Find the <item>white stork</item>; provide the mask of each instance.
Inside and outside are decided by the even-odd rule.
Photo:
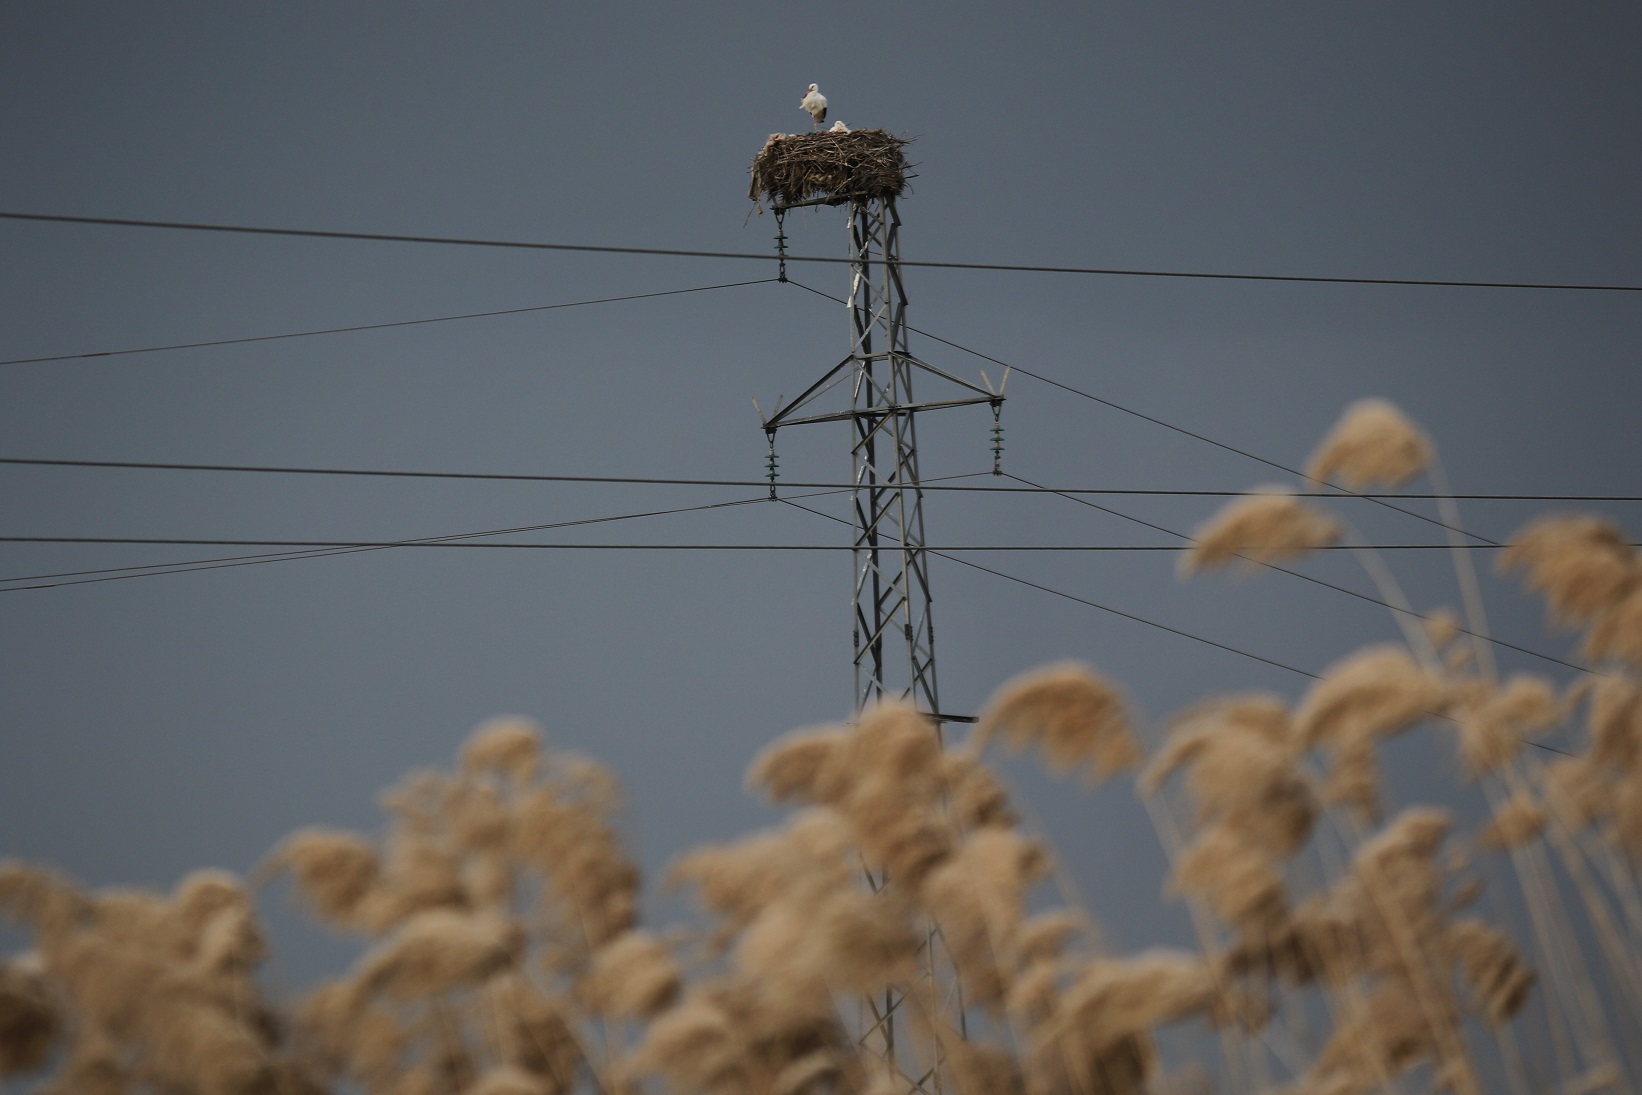
[[[806,111],[812,116],[814,127],[818,130],[820,124],[825,121],[827,110],[827,99],[819,93],[817,84],[811,83],[801,102],[801,108]]]
[[[839,133],[847,133],[851,132],[850,128],[841,120],[837,120],[830,128],[828,132]]]

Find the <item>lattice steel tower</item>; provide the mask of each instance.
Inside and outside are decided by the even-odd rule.
[[[849,202],[850,353],[788,406],[778,409],[763,423],[773,454],[775,433],[783,425],[847,420],[852,428],[855,706],[857,711],[882,698],[907,698],[939,722],[952,720],[940,707],[936,677],[933,622],[915,422],[919,412],[988,403],[994,411],[993,449],[995,468],[1002,435],[996,424],[1003,396],[943,371],[909,353],[899,243],[900,222],[893,197],[855,198]],[[933,376],[959,389],[951,398],[917,402],[911,381],[917,372]],[[851,403],[845,411],[802,413],[847,381]],[[778,219],[791,206],[777,206]]]

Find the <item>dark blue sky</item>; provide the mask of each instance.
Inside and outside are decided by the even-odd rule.
[[[1642,284],[1641,15],[1630,5],[1047,4],[582,5],[476,4],[0,5],[0,211],[731,251],[768,250],[772,218],[748,217],[746,166],[770,132],[808,128],[797,99],[814,80],[846,123],[913,136],[917,177],[901,208],[906,258],[1248,273]],[[451,549],[382,552],[34,590],[0,582],[0,852],[50,860],[89,882],[165,885],[200,864],[247,870],[281,835],[307,822],[373,826],[372,794],[409,768],[443,762],[474,723],[504,711],[540,718],[556,743],[604,758],[630,787],[634,843],[652,872],[691,843],[734,835],[773,816],[739,789],[745,762],[776,733],[849,713],[849,561],[843,553],[561,552]],[[765,449],[749,399],[795,394],[847,352],[844,310],[791,286],[768,285],[372,332],[0,367],[0,456],[598,475],[757,478]],[[1272,283],[910,270],[911,320],[920,327],[1191,431],[1292,466],[1355,397],[1390,397],[1430,428],[1459,492],[1642,494],[1635,456],[1642,294]],[[515,308],[771,277],[774,264],[250,237],[0,220],[0,359],[71,354]],[[3,467],[4,535],[312,539],[406,538],[538,524],[757,496],[755,491]],[[970,711],[1013,672],[1057,658],[1083,657],[1123,683],[1152,723],[1207,693],[1249,686],[1298,695],[1304,678],[937,559],[933,574],[943,704]],[[1311,671],[1395,629],[1380,609],[1281,576],[1179,583],[1170,554],[1015,554],[977,562]],[[1019,375],[1007,392],[1008,470],[1056,486],[1233,490],[1278,477],[1258,463]],[[1152,942],[1161,854],[1127,789],[1088,798],[1017,768],[1017,778],[1119,944]],[[1168,538],[1066,500],[933,494],[926,509],[930,543],[1157,544]],[[760,505],[530,534],[538,542],[847,543],[839,527],[783,506]],[[235,549],[3,544],[0,578],[206,558]],[[921,426],[926,477],[988,468],[985,412],[952,411]],[[796,481],[846,477],[847,437],[816,427],[781,434],[783,472]],[[1535,606],[1491,578],[1486,593],[1500,635],[1560,655]],[[1392,561],[1420,607],[1458,601],[1443,559],[1403,552]],[[844,212],[817,209],[787,219],[796,252],[843,255]],[[1102,504],[1180,530],[1207,517],[1213,501],[1112,498]],[[1363,507],[1343,511],[1378,542],[1434,542],[1431,525]],[[1501,540],[1542,505],[1477,501],[1463,508],[1469,527]],[[913,352],[967,377],[990,365],[915,335]],[[804,283],[842,295],[841,267],[794,267]],[[286,974],[309,977],[318,954],[293,941]],[[1344,558],[1311,572],[1367,591]]]

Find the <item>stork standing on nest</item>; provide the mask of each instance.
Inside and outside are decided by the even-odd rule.
[[[825,121],[827,110],[827,99],[819,93],[817,84],[811,83],[801,102],[801,107],[812,116],[814,128],[819,129],[820,124]]]

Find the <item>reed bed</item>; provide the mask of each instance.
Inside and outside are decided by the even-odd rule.
[[[1346,654],[1297,699],[1251,692],[1198,702],[1149,733],[1116,684],[1077,662],[1049,666],[1003,685],[966,740],[945,742],[921,714],[897,703],[774,740],[750,765],[748,787],[791,810],[780,826],[682,855],[666,881],[695,895],[699,918],[661,931],[639,923],[640,874],[622,844],[617,782],[597,763],[549,748],[537,726],[512,718],[479,727],[449,770],[413,774],[384,796],[385,826],[373,835],[317,827],[293,834],[246,880],[210,870],[188,876],[170,893],[86,889],[39,864],[0,864],[0,913],[31,935],[32,949],[0,960],[0,1077],[49,1093],[480,1095],[699,1093],[706,1095],[1119,1095],[1207,1090],[1315,1094],[1631,1091],[1642,1081],[1642,893],[1642,568],[1619,529],[1596,517],[1553,514],[1523,529],[1502,562],[1547,602],[1553,620],[1581,631],[1590,668],[1565,680],[1496,673],[1464,637],[1485,634],[1479,613],[1427,609],[1402,641]],[[1093,912],[1054,894],[1055,852],[1024,828],[988,753],[996,744],[1083,779],[1092,791],[1130,783],[1146,801],[1173,866],[1167,888],[1191,911],[1198,947],[1117,954],[1102,946]],[[1199,529],[1187,574],[1293,558],[1352,534],[1348,523],[1287,487],[1258,487]],[[361,942],[356,963],[294,1001],[272,1000],[256,979],[266,949],[252,894],[283,879],[316,920]],[[1316,450],[1309,475],[1355,490],[1404,484],[1434,467],[1430,440],[1395,408],[1378,400],[1352,407]],[[1439,740],[1492,808],[1469,832],[1442,803],[1400,803],[1379,769],[1388,742],[1411,733]],[[1386,567],[1368,561],[1390,604],[1407,605]],[[1561,755],[1529,747],[1552,731],[1569,744]]]

